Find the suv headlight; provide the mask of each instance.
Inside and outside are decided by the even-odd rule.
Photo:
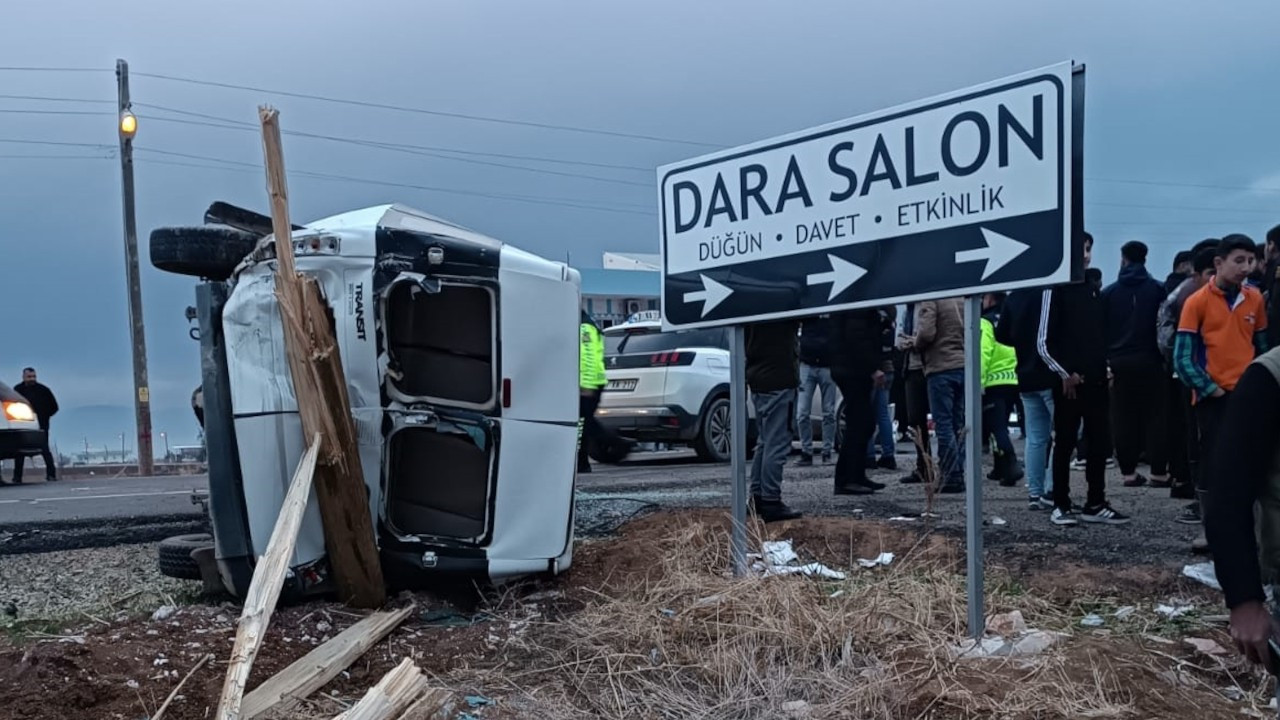
[[[11,420],[19,422],[31,422],[37,419],[30,405],[22,402],[15,402],[3,402],[3,408],[5,416]]]

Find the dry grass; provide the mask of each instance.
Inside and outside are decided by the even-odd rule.
[[[949,650],[964,634],[965,604],[963,581],[948,568],[900,558],[890,570],[864,572],[837,584],[788,577],[736,580],[727,577],[723,537],[702,523],[681,528],[666,547],[653,549],[670,559],[647,578],[618,586],[558,623],[545,625],[516,642],[534,669],[505,677],[526,698],[528,715],[549,718],[785,718],[791,715],[819,718],[954,718],[1123,717],[1133,713],[1128,693],[1105,662],[1097,662],[1090,673],[1070,672],[1070,660],[1054,652],[1038,659],[955,661]],[[996,596],[988,600],[994,612],[1018,607],[1033,626],[1066,626],[1044,602]],[[795,701],[807,704],[798,712]]]

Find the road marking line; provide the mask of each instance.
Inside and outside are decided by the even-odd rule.
[[[37,504],[46,502],[95,500],[100,499],[115,499],[135,497],[147,497],[177,495],[190,495],[192,490],[182,490],[178,491],[167,491],[143,493],[111,494],[107,495],[55,497],[22,499],[0,500],[0,505],[7,504]]]

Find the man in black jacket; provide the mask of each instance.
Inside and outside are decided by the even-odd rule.
[[[802,515],[783,503],[781,496],[784,465],[790,452],[798,382],[798,322],[788,320],[751,325],[746,328],[746,378],[756,413],[758,440],[751,473],[751,490],[754,512],[766,522],[794,519]]]
[[[48,432],[50,428],[50,420],[59,410],[58,404],[54,395],[49,388],[37,382],[37,374],[33,368],[28,367],[23,370],[22,382],[13,389],[23,396],[31,406],[37,417],[40,429],[45,431],[44,444],[40,451],[45,467],[46,481],[56,481],[56,464],[49,447]],[[20,455],[14,461],[13,483],[22,484],[25,458]]]
[[[1054,397],[1055,446],[1052,459],[1054,508],[1051,519],[1056,525],[1078,525],[1081,519],[1090,523],[1125,524],[1131,519],[1109,507],[1105,493],[1105,468],[1110,446],[1108,408],[1109,394],[1106,357],[1106,312],[1099,287],[1087,280],[1052,289],[1038,330],[1037,347],[1042,360],[1059,378]],[[1082,423],[1087,446],[1086,477],[1088,489],[1087,501],[1082,513],[1074,512],[1070,497],[1070,462]],[[1084,261],[1086,269],[1091,258],[1093,238],[1085,232]]]
[[[872,436],[875,419],[872,412],[872,389],[883,387],[887,378],[882,368],[886,359],[881,314],[875,307],[838,313],[831,316],[831,337],[830,346],[833,378],[841,390],[845,405],[846,433],[835,470],[834,491],[836,495],[865,495],[884,488],[883,484],[869,480],[863,454]]]
[[[1114,379],[1112,386],[1112,407],[1115,431],[1116,455],[1126,488],[1145,485],[1147,478],[1137,473],[1137,464],[1144,448],[1151,470],[1152,487],[1169,488],[1165,419],[1165,389],[1162,357],[1157,344],[1157,319],[1159,308],[1167,296],[1162,285],[1147,272],[1145,265],[1148,249],[1144,243],[1132,240],[1121,247],[1121,267],[1117,281],[1104,289],[1102,295],[1106,316],[1107,340],[1107,361]]]

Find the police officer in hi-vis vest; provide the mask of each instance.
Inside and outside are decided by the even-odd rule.
[[[578,473],[591,473],[588,455],[588,448],[592,442],[616,450],[611,456],[621,458],[630,452],[632,444],[609,431],[596,420],[595,413],[600,403],[602,392],[607,384],[603,335],[591,316],[583,309],[580,324],[580,409],[578,463]]]

